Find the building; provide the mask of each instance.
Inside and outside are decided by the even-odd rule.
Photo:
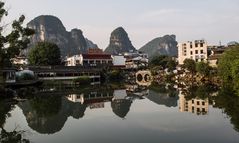
[[[217,67],[218,65],[218,61],[219,59],[222,55],[226,49],[225,47],[218,47],[214,48],[211,48],[209,58],[208,56],[208,60],[209,66],[213,67]]]
[[[148,65],[148,54],[139,52],[135,52],[133,53],[125,53],[124,56],[126,59],[125,63],[125,67],[128,69],[136,69],[144,67],[147,67]]]
[[[15,57],[10,60],[12,63],[12,64],[17,65],[28,65],[29,63],[28,59],[26,57],[22,56],[18,56],[16,57]]]
[[[80,60],[81,60],[81,56],[79,55],[73,55],[75,56],[68,57],[66,61],[66,66],[74,66],[81,65]]]
[[[113,65],[113,60],[110,54],[106,54],[100,49],[89,49],[87,53],[78,55],[70,56],[72,57],[67,57],[66,62],[66,66],[94,66],[109,65]]]
[[[196,62],[198,62],[202,61],[206,62],[208,58],[207,45],[207,43],[203,40],[196,40],[192,42],[190,41],[183,43],[179,43],[178,46],[178,61],[180,65],[182,65],[185,59],[192,59]]]
[[[182,95],[182,91],[180,91],[179,96],[179,108],[180,112],[189,112],[199,115],[203,115],[208,114],[209,110],[209,102],[208,98],[202,99],[196,97],[196,98],[189,99],[189,100],[185,98],[185,95]]]
[[[113,66],[118,66],[125,67],[126,58],[122,55],[112,55],[113,62]]]

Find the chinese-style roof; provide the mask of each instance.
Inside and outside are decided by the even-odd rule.
[[[85,59],[112,59],[110,54],[82,54],[84,60]]]

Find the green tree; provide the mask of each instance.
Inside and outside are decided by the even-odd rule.
[[[237,91],[237,92],[239,96],[239,74],[238,76],[239,70],[239,45],[237,45],[227,50],[222,56],[219,60],[218,68],[220,77],[221,77],[224,83],[224,84],[228,84],[232,86],[235,91]]]
[[[207,76],[209,76],[210,70],[210,65],[209,67],[208,63],[202,62],[198,62],[200,63],[196,63],[196,71],[202,75]]]
[[[28,56],[30,64],[33,65],[57,65],[61,64],[60,50],[56,44],[48,42],[38,42],[36,46],[31,49]]]
[[[1,71],[4,67],[11,66],[10,59],[17,55],[19,55],[20,51],[26,48],[30,42],[29,37],[35,32],[31,29],[22,27],[22,25],[25,19],[25,17],[24,15],[20,16],[18,20],[15,20],[13,21],[11,30],[8,34],[4,33],[4,32],[7,27],[8,26],[4,25],[3,18],[8,15],[8,13],[4,7],[5,3],[1,1],[0,2],[0,26],[1,24],[0,29],[0,83],[3,83],[3,76],[2,78],[3,73]]]
[[[167,63],[167,58],[166,60],[167,56],[165,55],[161,55],[153,57],[151,61],[150,62],[150,66],[160,66],[164,68],[166,67]]]
[[[171,57],[164,55],[161,55],[157,56],[153,57],[153,58],[150,62],[150,66],[153,67],[157,66],[161,66],[163,69],[168,68],[169,71],[172,71],[176,68],[177,64],[172,58],[173,57]]]
[[[196,71],[196,64],[194,60],[190,59],[185,59],[184,62],[183,67],[192,73],[195,73]]]

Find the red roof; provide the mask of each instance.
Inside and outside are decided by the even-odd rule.
[[[82,54],[84,60],[85,59],[112,59],[110,54]]]

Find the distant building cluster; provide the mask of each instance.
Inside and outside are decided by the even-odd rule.
[[[66,66],[88,66],[92,67],[101,66],[108,66],[119,67],[129,69],[136,69],[142,67],[147,67],[148,65],[148,54],[137,52],[131,52],[125,53],[122,55],[112,55],[104,53],[101,49],[89,49],[87,53],[86,54],[82,54],[71,56],[66,58],[65,63]]]

